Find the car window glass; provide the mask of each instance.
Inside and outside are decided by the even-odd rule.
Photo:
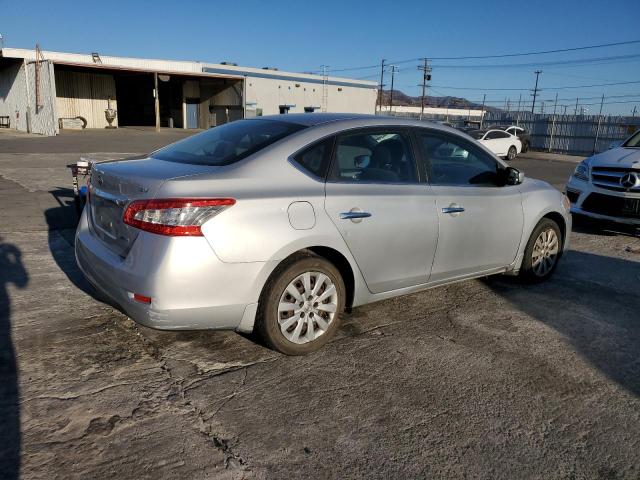
[[[336,143],[331,179],[335,181],[351,182],[412,183],[418,182],[415,164],[411,151],[410,145],[405,136],[397,132],[374,131],[339,136]]]
[[[498,184],[498,165],[490,156],[478,149],[470,143],[452,136],[438,134],[427,132],[420,132],[418,136],[426,156],[430,183],[434,185],[480,185],[494,186]]]
[[[303,168],[316,176],[324,179],[326,176],[331,150],[333,143],[333,138],[329,138],[309,147],[295,156],[294,161]]]
[[[218,166],[231,164],[268,146],[279,140],[306,127],[303,126],[279,121],[250,119],[251,120],[239,120],[219,126],[177,142],[152,153],[151,157],[155,159],[190,164]]]

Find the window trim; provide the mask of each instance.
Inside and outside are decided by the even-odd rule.
[[[326,183],[337,184],[362,185],[420,185],[426,183],[426,177],[422,175],[416,144],[412,141],[411,128],[403,125],[391,125],[387,126],[381,125],[357,127],[349,129],[342,130],[333,134],[334,138],[333,149],[329,167],[326,178]],[[396,133],[402,136],[406,142],[413,159],[416,176],[416,181],[412,182],[399,182],[377,181],[343,181],[331,178],[335,166],[337,147],[340,137],[362,134],[375,134],[376,132],[385,133]]]
[[[468,140],[462,136],[438,130],[431,129],[426,127],[414,127],[413,130],[420,153],[420,159],[422,163],[430,186],[438,187],[443,186],[445,187],[476,188],[480,187],[485,188],[501,188],[505,185],[499,184],[474,184],[432,183],[433,172],[431,160],[427,154],[419,137],[421,133],[440,137],[446,140],[451,139],[457,140],[470,152],[478,156],[482,155],[491,160],[496,166],[498,176],[506,168],[491,155],[486,153],[483,149]]]

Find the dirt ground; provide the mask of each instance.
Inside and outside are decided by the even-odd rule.
[[[320,352],[296,359],[272,352],[250,338],[231,332],[160,332],[141,327],[99,300],[77,270],[72,248],[74,220],[69,175],[64,166],[85,154],[101,160],[151,150],[178,138],[182,132],[122,131],[115,137],[100,131],[62,135],[53,139],[0,135],[0,478],[48,479],[57,478],[230,478],[498,478],[593,479],[640,479],[640,238],[578,221],[570,238],[571,246],[551,282],[527,287],[502,277],[465,282],[358,308],[345,317],[338,336]],[[527,154],[513,162],[515,166],[560,188],[575,165],[569,161],[551,161]]]

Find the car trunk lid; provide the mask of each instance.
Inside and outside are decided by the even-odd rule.
[[[120,256],[125,257],[140,232],[137,228],[126,225],[123,221],[124,212],[131,201],[141,199],[153,199],[161,186],[165,181],[176,178],[213,172],[217,167],[176,163],[149,158],[125,160],[94,164],[91,175],[91,184],[88,207],[90,229],[107,247]]]

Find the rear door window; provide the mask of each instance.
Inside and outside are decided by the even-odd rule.
[[[240,120],[219,126],[172,144],[151,154],[151,158],[181,163],[217,166],[226,165],[236,162],[306,127],[292,123],[270,120],[253,119],[249,120]]]
[[[342,135],[337,138],[333,164],[330,175],[330,180],[340,182],[385,183],[417,183],[418,179],[416,165],[413,157],[410,143],[404,134],[396,130],[377,129],[374,130]]]

